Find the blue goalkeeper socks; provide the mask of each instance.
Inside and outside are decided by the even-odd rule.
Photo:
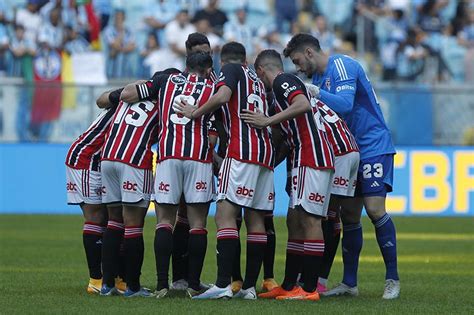
[[[372,222],[374,224],[376,231],[376,235],[377,241],[385,263],[386,269],[386,279],[400,280],[399,279],[397,268],[396,238],[396,234],[395,227],[392,220],[388,213],[387,213],[379,219]]]
[[[343,283],[351,287],[355,287],[357,284],[357,273],[360,253],[361,251],[363,242],[362,227],[360,223],[356,223],[358,224],[343,225],[343,237],[342,242],[343,260],[344,266]]]

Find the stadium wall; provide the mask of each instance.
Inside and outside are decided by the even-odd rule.
[[[394,191],[390,196],[388,202],[389,212],[396,215],[474,216],[474,147],[430,147],[398,147],[395,163]],[[0,144],[0,213],[38,213],[71,214],[79,213],[79,207],[66,205],[64,158],[68,149],[68,145],[60,144],[37,144],[17,143],[15,144]],[[284,188],[286,179],[286,172],[284,164],[276,169],[276,200],[275,215],[285,215],[288,201]],[[214,213],[214,205],[210,212]]]

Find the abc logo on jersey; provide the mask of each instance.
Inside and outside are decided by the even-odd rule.
[[[66,188],[68,192],[77,192],[77,185],[71,182],[69,182],[66,184]]]
[[[101,186],[103,187],[98,187],[95,189],[95,193],[99,196],[100,196],[106,193],[105,186]]]
[[[170,189],[170,184],[166,183],[165,184],[162,180],[158,186],[158,192],[163,193],[167,193],[170,191],[169,187]]]
[[[123,190],[130,191],[137,191],[137,186],[139,186],[135,183],[133,183],[129,181],[125,181],[124,183],[123,181],[123,187],[122,185]]]
[[[274,201],[275,195],[275,193],[269,193],[268,198],[269,201]]]
[[[334,178],[333,184],[337,186],[348,187],[349,183],[349,179],[344,178],[341,176]]]
[[[252,189],[246,188],[245,186],[241,187],[239,186],[236,191],[236,195],[248,198],[252,198],[254,194],[254,190]]]
[[[324,204],[325,196],[321,195],[318,193],[310,193],[309,198],[308,196],[309,201],[315,203]]]
[[[196,181],[195,187],[196,191],[206,191],[207,189],[207,182],[201,181],[197,182]]]

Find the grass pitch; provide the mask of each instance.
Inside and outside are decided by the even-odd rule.
[[[409,218],[395,217],[398,235],[399,268],[402,286],[401,299],[386,302],[381,299],[384,283],[384,267],[376,242],[372,224],[364,219],[364,243],[359,270],[359,284],[360,296],[356,298],[327,298],[317,302],[295,301],[270,301],[266,300],[248,301],[191,301],[182,295],[164,299],[126,299],[122,297],[104,297],[87,295],[85,288],[89,280],[82,245],[82,216],[37,215],[0,215],[0,314],[21,313],[151,313],[233,314],[276,313],[280,314],[303,313],[396,313],[441,313],[474,314],[474,218]],[[155,217],[148,217],[145,229],[146,252],[142,275],[142,285],[152,288],[155,284],[154,257],[152,249]],[[275,269],[276,280],[282,281],[286,236],[284,218],[276,218],[277,246]],[[202,280],[212,283],[215,279],[215,224],[209,219],[209,245]],[[341,279],[342,264],[339,251],[330,279],[330,287]]]

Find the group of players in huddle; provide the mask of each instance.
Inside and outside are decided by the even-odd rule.
[[[329,56],[322,51],[316,38],[307,34],[297,34],[291,39],[283,52],[314,84],[305,84],[299,77],[284,72],[280,52],[265,49],[256,58],[253,69],[247,65],[245,47],[232,41],[221,48],[221,76],[214,75],[209,42],[204,34],[192,33],[186,42],[186,70],[168,69],[158,72],[149,80],[135,82],[117,90],[105,92],[97,99],[97,105],[104,110],[92,124],[72,145],[66,157],[68,203],[81,205],[84,216],[83,239],[90,275],[88,293],[164,298],[172,288],[184,290],[194,299],[242,298],[257,299],[256,283],[263,263],[264,281],[259,298],[319,300],[320,296],[358,295],[357,272],[362,242],[361,212],[363,205],[375,225],[377,239],[386,267],[384,299],[398,298],[400,291],[397,264],[395,227],[385,208],[385,196],[392,188],[394,148],[374,92],[364,71],[357,61],[345,55]],[[288,173],[286,190],[290,198],[287,217],[288,237],[284,278],[280,286],[274,279],[275,233],[272,214],[275,199],[273,168],[286,159]],[[158,287],[153,293],[139,284],[144,252],[143,227],[150,200],[154,201],[157,220],[154,243]],[[206,222],[210,203],[217,199],[215,220],[217,227],[217,281],[209,287],[200,281],[207,245]],[[341,231],[342,216],[344,274],[342,282],[329,291],[325,286],[338,245]],[[243,218],[247,228],[247,247],[245,277],[241,277],[239,229]],[[157,144],[156,174],[153,174],[153,154],[151,146]],[[170,259],[173,265],[173,282],[169,284]],[[214,175],[219,179],[215,192]]]

